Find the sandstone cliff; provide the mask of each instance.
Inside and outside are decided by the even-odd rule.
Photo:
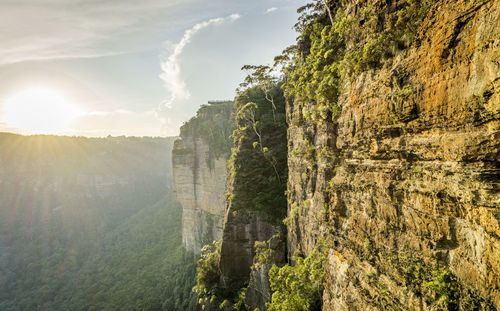
[[[286,130],[284,108],[285,104],[283,96],[279,89],[274,89],[272,93],[275,98],[277,109],[274,113],[274,120],[272,105],[265,98],[265,94],[259,89],[249,89],[238,96],[235,103],[238,113],[236,121],[235,142],[235,147],[229,163],[228,189],[227,212],[225,218],[222,240],[220,265],[222,286],[232,290],[241,288],[247,285],[255,252],[254,245],[256,241],[267,241],[273,236],[282,232],[284,228],[281,221],[286,211],[286,199],[284,195],[286,176]]]
[[[286,200],[285,193],[287,176],[286,163],[286,147],[285,99],[279,85],[268,89],[253,87],[240,91],[235,101],[236,115],[236,128],[233,134],[234,146],[228,165],[227,192],[226,211],[221,243],[209,253],[204,252],[198,264],[198,281],[195,290],[200,298],[200,308],[206,310],[229,310],[246,308],[265,310],[265,302],[269,301],[271,293],[268,278],[268,272],[273,263],[285,263],[285,230],[282,220],[286,213]],[[256,260],[256,245],[268,245],[260,250],[261,260]],[[270,247],[274,250],[266,251]]]
[[[293,214],[288,231],[290,253],[298,250],[309,254],[319,238],[326,238],[331,247],[327,259],[323,310],[430,310],[436,308],[471,310],[500,308],[500,270],[499,181],[500,37],[500,1],[486,1],[439,1],[430,3],[412,41],[405,47],[358,71],[352,70],[342,82],[337,101],[340,112],[337,117],[311,119],[303,112],[315,104],[290,98],[288,102],[289,134],[289,215]],[[368,23],[370,16],[362,16],[367,9],[376,12],[376,21],[389,20],[403,2],[379,1],[342,1],[341,10],[349,17]],[[351,37],[346,39],[345,53],[354,52],[361,39]],[[440,291],[429,282],[440,283],[447,291]],[[365,30],[351,30],[352,35],[362,35]],[[304,155],[309,149],[311,156],[309,160]],[[301,52],[310,53],[306,48]]]
[[[391,1],[387,0],[345,1],[315,1],[299,9],[298,42],[277,59],[283,66],[283,88],[286,101],[288,164],[283,170],[287,176],[287,246],[277,241],[282,228],[280,206],[263,200],[275,187],[259,188],[264,182],[255,176],[271,176],[264,150],[259,164],[253,161],[264,139],[275,137],[259,130],[262,115],[252,114],[253,96],[244,93],[237,108],[239,122],[228,180],[228,200],[221,245],[208,270],[213,275],[211,286],[198,282],[198,294],[205,299],[205,310],[225,309],[298,310],[500,310],[500,197],[499,193],[500,99],[500,0]],[[270,90],[264,67],[246,66],[257,71],[244,81],[256,81],[261,91]],[[309,286],[303,285],[318,276],[325,281]],[[314,300],[304,289],[311,289],[320,293]],[[307,265],[317,266],[311,275]]]
[[[198,254],[204,245],[221,238],[224,215],[224,196],[227,172],[226,164],[230,149],[230,136],[232,132],[233,102],[213,102],[208,105],[202,106],[195,117],[183,125],[181,129],[180,138],[175,142],[173,152],[173,166],[174,188],[177,199],[183,207],[182,228],[182,234],[183,244],[186,249]]]

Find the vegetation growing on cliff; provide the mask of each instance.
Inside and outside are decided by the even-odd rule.
[[[236,117],[236,128],[233,133],[234,145],[231,156],[228,162],[229,186],[227,197],[232,215],[242,214],[242,221],[252,221],[251,216],[245,220],[246,215],[258,215],[269,222],[280,226],[282,220],[286,214],[286,198],[285,193],[287,177],[287,143],[286,139],[287,127],[285,117],[285,100],[279,82],[271,76],[270,68],[265,66],[245,66],[244,69],[252,71],[242,84],[235,101]],[[198,263],[197,285],[194,290],[200,298],[201,305],[219,306],[225,308],[231,307],[237,310],[245,310],[245,292],[248,280],[237,280],[240,285],[231,287],[226,284],[222,284],[219,267],[220,245],[214,244],[204,250],[202,257]]]
[[[286,133],[287,127],[285,119],[285,100],[279,84],[275,82],[264,86],[259,81],[256,85],[240,91],[235,101],[235,106],[237,111],[236,120],[236,129],[233,134],[235,146],[228,164],[230,174],[234,182],[230,198],[234,205],[235,210],[246,209],[260,212],[279,223],[286,213],[286,198],[284,194],[286,188],[287,172],[287,152]]]
[[[326,260],[326,246],[324,241],[319,243],[315,249],[305,258],[299,256],[295,256],[295,265],[291,266],[287,264],[283,267],[273,266],[269,273],[269,277],[271,288],[273,292],[271,302],[266,305],[269,311],[291,311],[289,310],[304,311],[321,310],[321,303],[322,297],[324,276],[325,276],[324,264]]]
[[[234,147],[228,164],[231,184],[227,197],[234,213],[247,210],[256,211],[271,218],[276,223],[280,223],[286,216],[286,199],[284,195],[287,176],[287,153],[285,111],[285,96],[293,101],[293,105],[299,106],[304,120],[312,126],[322,121],[329,122],[335,121],[341,110],[338,99],[349,76],[380,66],[382,59],[388,58],[393,46],[403,47],[403,41],[410,37],[409,28],[414,26],[413,17],[420,16],[419,2],[410,0],[402,6],[399,13],[387,16],[373,8],[364,8],[361,21],[344,14],[344,8],[337,2],[315,1],[299,9],[300,17],[296,27],[300,34],[297,46],[290,47],[282,55],[277,57],[275,67],[261,66],[244,66],[250,73],[242,84],[235,101],[236,113],[236,129],[233,134]],[[276,266],[273,271],[275,297],[271,306],[275,310],[294,310],[302,303],[312,308],[321,295],[321,282],[315,278],[300,276],[308,267],[319,258],[298,259],[295,267],[285,266],[279,275]],[[322,157],[321,161],[335,161],[322,149],[317,156],[314,141],[305,136],[306,145],[301,155],[313,169],[317,169],[317,157]],[[205,296],[207,288],[216,289],[203,283],[209,280],[199,273],[198,291]],[[302,288],[281,286],[285,279],[299,277]],[[312,301],[302,297],[300,291],[305,288],[318,290]],[[281,68],[283,75],[281,79],[274,78],[275,68]],[[204,273],[212,269],[201,269],[206,265],[204,260],[198,270]],[[258,252],[257,262],[265,257],[265,253]],[[372,28],[366,33],[368,28],[360,27],[364,22]],[[292,118],[292,126],[301,126],[295,123]],[[311,177],[306,175],[304,183]]]
[[[233,143],[231,139],[231,135],[234,129],[233,102],[231,101],[222,101],[218,102],[210,102],[206,105],[202,105],[197,112],[197,115],[193,117],[181,126],[180,133],[181,137],[189,136],[194,137],[199,137],[205,140],[208,144],[211,158],[218,158],[225,155],[228,156],[230,152]],[[174,149],[174,153],[180,154],[193,151],[180,149]]]
[[[296,135],[289,144],[289,162],[296,175],[290,183],[297,188],[289,189],[289,216],[284,223],[291,226],[290,235],[296,235],[295,247],[312,244],[316,240],[306,237],[310,228],[320,228],[313,233],[331,234],[337,245],[351,256],[348,269],[354,282],[365,282],[366,287],[355,285],[353,299],[359,299],[359,305],[393,309],[408,309],[407,301],[419,301],[421,309],[428,307],[438,310],[487,309],[492,305],[477,298],[477,293],[466,295],[469,290],[459,285],[457,279],[448,267],[452,251],[448,246],[442,249],[428,240],[427,236],[418,241],[406,241],[407,228],[401,219],[409,216],[404,214],[406,194],[397,193],[393,184],[374,190],[361,185],[345,190],[356,183],[348,178],[357,167],[356,161],[380,160],[372,154],[356,154],[356,148],[377,136],[382,131],[368,134],[369,140],[353,140],[359,146],[351,147],[349,138],[356,135],[369,113],[360,113],[362,118],[356,119],[358,111],[352,110],[338,119],[341,111],[353,107],[341,107],[340,103],[367,103],[359,109],[371,110],[370,102],[351,95],[388,70],[387,81],[382,81],[393,92],[385,98],[401,107],[418,92],[407,74],[398,72],[404,56],[414,52],[404,50],[420,43],[419,29],[431,5],[432,1],[403,0],[394,2],[362,1],[355,2],[329,1],[315,1],[299,9],[300,17],[296,27],[300,35],[297,44],[285,50],[284,54],[276,58],[277,65],[282,67],[284,97],[288,100],[290,135]],[[298,258],[295,265],[274,266],[269,275],[273,292],[272,301],[268,304],[269,310],[313,310],[321,307],[322,287],[324,272],[322,264],[326,259],[313,252],[304,259]],[[232,189],[228,196],[235,206],[261,211],[265,204],[254,204],[255,197],[264,194],[253,189],[254,184],[265,184],[253,179],[253,172],[260,174],[257,161],[251,164],[254,171],[245,171],[246,161],[251,158],[239,149],[248,137],[253,136],[251,146],[260,152],[261,166],[272,158],[267,156],[269,151],[262,139],[262,123],[256,112],[260,107],[252,99],[240,102],[237,119],[247,135],[239,136],[238,128],[235,134],[236,147],[229,165],[234,174],[241,173],[239,183],[245,185],[247,181],[251,186]],[[378,230],[369,227],[380,224],[382,228],[378,243],[392,249],[393,254],[387,258],[372,253],[369,237],[359,247],[348,245],[361,234],[352,232]],[[260,85],[262,102],[274,107],[274,99],[269,98],[269,66],[245,66],[255,72],[244,83]],[[436,260],[433,265],[397,252],[408,245],[433,253],[426,260]],[[261,242],[255,244],[254,268],[269,263],[269,251]],[[358,190],[368,198],[355,197],[362,202],[360,214],[348,214],[358,207],[348,195]],[[378,177],[372,170],[382,168],[370,162],[369,167],[360,168],[370,172],[362,182],[371,183],[369,179]],[[457,227],[451,224],[438,235],[451,235],[455,238]],[[407,141],[395,152],[406,160],[404,153]],[[468,23],[468,19],[456,25],[455,34]],[[417,234],[427,235],[431,225],[426,223],[427,227]],[[386,147],[385,142],[369,150],[381,148],[383,154]],[[253,197],[245,197],[245,192],[237,193],[240,189],[251,192]],[[392,122],[407,122],[408,119],[399,118]],[[424,205],[436,204],[433,197]],[[410,293],[406,298],[401,288],[407,289]],[[344,151],[336,149],[342,144],[346,147]],[[385,95],[372,91],[381,99]],[[434,222],[433,215],[425,215],[430,218],[429,222]],[[397,182],[401,182],[404,176],[398,175]],[[448,212],[442,218],[452,219]],[[376,200],[389,200],[382,205]],[[393,136],[401,135],[396,128]],[[271,114],[276,121],[275,111]],[[423,211],[416,209],[410,213]]]
[[[277,64],[282,67],[285,82],[283,86],[285,97],[289,99],[290,108],[294,112],[289,116],[291,129],[302,134],[302,140],[293,142],[289,151],[291,163],[297,163],[303,169],[300,179],[304,189],[314,185],[320,165],[325,176],[336,176],[335,167],[342,163],[342,150],[335,150],[335,143],[331,146],[316,146],[315,135],[319,126],[328,127],[335,131],[337,118],[343,110],[339,103],[339,97],[349,92],[349,84],[358,78],[364,72],[378,69],[391,60],[397,52],[403,50],[416,40],[417,30],[429,7],[429,2],[410,0],[401,2],[389,9],[380,10],[376,4],[358,4],[355,11],[338,1],[314,1],[302,7],[297,11],[301,14],[295,28],[299,33],[297,44],[285,50],[283,54],[275,59]],[[295,267],[286,266],[280,269],[276,266],[270,275],[272,288],[274,292],[270,310],[303,310],[298,306],[306,304],[301,296],[304,288],[299,286],[311,286],[310,280],[304,278],[294,286],[284,287],[293,283],[290,279],[294,271],[301,271],[302,262],[298,261]],[[288,225],[292,224],[300,209],[293,196],[289,203],[289,216],[284,222]],[[405,85],[400,97],[405,101],[411,94],[411,86]],[[326,198],[324,212],[332,210]],[[278,270],[285,274],[279,279]],[[326,192],[335,191],[331,185]],[[309,201],[304,199],[304,205]]]
[[[388,280],[396,275],[399,280],[403,279],[407,289],[413,293],[428,305],[430,310],[442,311],[465,310],[494,310],[492,304],[484,299],[476,292],[462,285],[446,263],[440,262],[436,266],[425,262],[421,255],[417,253],[409,253],[405,251],[398,251],[374,248],[370,239],[365,238],[362,245],[352,246],[358,253],[358,257],[370,262],[371,267],[378,267],[364,276],[365,280],[376,290],[376,294],[372,296],[372,300],[379,306],[386,306],[391,309],[405,309],[405,304],[394,291],[394,287],[388,286]]]
[[[286,77],[284,87],[285,95],[294,99],[294,105],[303,105],[302,113],[305,119],[313,123],[321,119],[335,119],[341,109],[338,104],[338,97],[347,81],[354,78],[362,72],[381,66],[383,62],[394,56],[396,51],[406,48],[414,40],[416,32],[429,7],[429,1],[408,0],[401,5],[398,10],[391,12],[380,10],[373,6],[365,6],[360,8],[361,14],[355,18],[345,14],[343,7],[336,1],[330,2],[325,10],[324,1],[316,1],[302,7],[298,11],[301,15],[296,26],[299,36],[295,52],[293,48],[285,50],[284,54],[275,59],[283,66],[283,72]],[[335,12],[328,18],[327,13]]]
[[[192,289],[199,297],[199,304],[213,303],[219,300],[216,296],[220,295],[218,284],[219,286],[220,274],[219,267],[221,240],[215,241],[203,247],[201,251],[201,257],[197,262],[196,286]]]

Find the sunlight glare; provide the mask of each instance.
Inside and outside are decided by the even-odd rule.
[[[10,125],[30,134],[60,134],[71,129],[69,127],[72,121],[83,113],[79,107],[70,103],[58,92],[51,89],[40,87],[33,87],[21,91],[8,98],[3,104],[3,121]]]

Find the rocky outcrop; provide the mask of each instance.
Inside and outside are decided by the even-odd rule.
[[[228,196],[221,247],[219,268],[221,275],[220,285],[223,295],[220,299],[235,302],[239,299],[238,292],[245,291],[248,295],[245,301],[247,308],[266,310],[265,304],[271,297],[267,275],[272,263],[285,264],[285,229],[282,220],[286,211],[286,198],[284,194],[286,184],[286,142],[285,103],[282,91],[276,86],[267,95],[268,98],[274,98],[274,107],[266,98],[266,92],[259,88],[251,88],[241,92],[234,103],[238,113],[235,135],[235,147],[229,163]],[[255,242],[268,243],[273,248],[270,261],[262,265],[254,265],[255,247]]]
[[[176,197],[183,207],[182,228],[182,237],[184,248],[197,254],[205,244],[221,238],[224,215],[224,197],[226,173],[226,158],[213,159],[212,163],[208,163],[208,144],[202,139],[194,137],[185,136],[181,140],[177,140],[174,147],[173,160],[174,186]]]
[[[416,43],[397,53],[379,68],[367,70],[344,81],[338,101],[342,113],[335,120],[323,119],[312,122],[304,117],[303,108],[292,99],[288,100],[289,136],[289,216],[293,214],[288,230],[290,254],[296,251],[310,253],[319,238],[325,238],[331,246],[327,263],[323,310],[431,310],[441,304],[450,308],[495,310],[500,308],[500,207],[498,182],[499,178],[500,116],[500,0],[450,1],[433,2],[417,33]],[[347,15],[357,19],[362,4],[352,0],[342,7]],[[366,1],[378,10],[394,10],[388,1]],[[313,159],[293,155],[302,153],[312,145]]]
[[[500,0],[390,1],[386,0],[346,1],[316,1],[301,9],[296,29],[300,32],[297,44],[275,60],[284,63],[283,89],[286,102],[288,165],[274,171],[287,175],[287,246],[272,241],[282,229],[281,201],[272,202],[271,197],[280,198],[278,183],[266,185],[274,176],[268,151],[283,142],[261,124],[276,119],[275,111],[259,112],[265,105],[271,79],[266,78],[266,67],[246,66],[257,71],[244,82],[259,81],[260,85],[240,93],[236,100],[237,116],[236,144],[229,163],[228,196],[219,263],[210,269],[221,281],[199,295],[208,308],[241,308],[265,310],[271,297],[270,282],[266,276],[272,264],[283,265],[287,260],[293,267],[273,268],[272,286],[281,291],[270,306],[295,309],[307,303],[309,310],[500,310],[500,159]],[[319,257],[319,276],[325,256],[324,292],[320,282],[312,282],[301,263]],[[298,295],[299,286],[297,282],[310,282],[319,295]],[[265,243],[275,258],[263,261],[256,246]],[[291,273],[299,280],[293,284]]]
[[[227,171],[226,164],[230,149],[230,137],[232,130],[232,102],[214,102],[201,107],[196,117],[183,125],[179,139],[175,142],[173,152],[173,170],[175,195],[183,207],[182,228],[182,236],[183,244],[186,249],[198,254],[204,245],[221,238],[224,215],[224,196]]]
[[[248,283],[250,279],[250,274],[254,256],[256,254],[254,244],[258,241],[269,241],[274,235],[283,231],[283,226],[279,224],[275,224],[267,219],[254,212],[240,211],[236,211],[228,213],[224,226],[223,242],[221,252],[220,271],[221,269],[223,287],[231,289],[245,287]],[[255,275],[259,275],[261,271],[254,271]],[[279,262],[284,262],[284,252],[281,256],[283,259]],[[232,211],[230,207],[227,211]],[[257,280],[254,282],[262,283]]]
[[[286,255],[286,240],[281,232],[273,236],[265,242],[260,245],[261,249],[257,251],[257,257],[254,256],[253,264],[250,273],[249,283],[245,293],[245,303],[250,309],[267,310],[266,302],[267,303],[271,301],[272,293],[270,286],[269,273],[273,265],[283,265],[287,262]]]

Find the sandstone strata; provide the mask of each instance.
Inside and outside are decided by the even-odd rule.
[[[342,112],[336,122],[324,120],[312,125],[307,123],[291,99],[288,104],[289,131],[289,152],[305,149],[305,137],[312,139],[315,147],[315,164],[300,157],[289,157],[289,214],[295,203],[298,208],[288,231],[290,253],[298,250],[308,254],[314,247],[318,238],[325,237],[331,246],[327,266],[323,310],[431,310],[436,304],[436,295],[415,281],[414,266],[421,265],[430,271],[446,266],[456,278],[462,298],[460,307],[465,309],[474,305],[486,310],[500,307],[500,209],[498,182],[499,178],[500,114],[500,0],[476,1],[440,1],[434,4],[418,31],[419,43],[399,53],[381,68],[367,71],[345,83],[339,102]],[[347,12],[355,16],[358,4],[354,1],[345,7]],[[402,100],[399,91],[404,88],[412,90],[408,98]]]
[[[286,247],[273,247],[274,253],[286,252],[290,262],[293,254],[309,255],[321,239],[325,240],[328,248],[322,310],[500,310],[500,197],[499,193],[500,101],[500,0],[390,1],[384,0],[350,1],[330,1],[331,8],[339,9],[336,16],[309,17],[325,27],[313,45],[309,35],[299,38],[297,55],[302,62],[309,62],[292,89],[313,85],[323,75],[332,75],[321,84],[336,87],[332,80],[341,79],[341,86],[328,94],[336,94],[323,103],[316,97],[294,93],[287,98],[286,115],[288,126],[288,207]],[[270,265],[254,265],[255,242],[268,240],[281,230],[278,220],[269,221],[266,209],[254,210],[248,202],[238,197],[227,202],[220,261],[221,287],[229,293],[226,298],[234,302],[238,299],[236,291],[246,289],[246,307],[265,309],[271,295],[266,277]],[[247,189],[261,165],[248,166],[248,162],[255,136],[236,144],[236,150],[248,152],[234,158],[240,161],[228,179],[228,194]],[[306,58],[313,48],[325,52],[317,56],[337,62],[340,72],[314,72],[324,60]],[[389,28],[382,37],[362,25],[367,23]],[[323,47],[333,37],[331,29],[344,37],[335,41],[336,47]],[[367,48],[380,56],[362,60]],[[357,31],[340,34],[343,28],[358,25]],[[406,18],[410,26],[387,22]],[[273,262],[282,266],[286,259],[277,255]],[[329,29],[335,18],[342,21]]]
[[[199,253],[202,247],[206,244],[221,238],[224,215],[224,196],[227,171],[226,164],[230,148],[224,144],[231,134],[232,128],[224,128],[223,123],[232,123],[232,102],[216,102],[202,107],[198,112],[197,116],[183,126],[180,137],[174,144],[173,157],[173,166],[174,188],[176,197],[183,207],[182,228],[182,236],[183,244],[186,249],[195,253]]]
[[[227,185],[228,197],[223,232],[219,267],[221,276],[220,285],[222,295],[221,299],[238,303],[240,290],[247,292],[245,303],[250,310],[266,310],[265,304],[270,298],[269,282],[266,276],[272,264],[285,264],[285,230],[282,220],[286,212],[286,199],[284,195],[287,177],[286,164],[286,141],[285,100],[280,89],[276,87],[270,92],[274,99],[274,106],[267,100],[264,91],[259,88],[251,88],[240,93],[235,102],[238,113],[236,129],[234,134],[236,143],[228,167],[230,168]],[[273,250],[269,255],[269,259],[256,265],[254,259],[256,253],[255,244],[256,242],[267,243]],[[252,119],[244,116],[245,111],[256,118],[259,123],[254,127]],[[255,110],[244,110],[254,104]]]
[[[182,228],[182,238],[183,244],[186,249],[195,253],[199,253],[204,244],[221,238],[223,218],[224,218],[224,196],[226,172],[226,159],[222,158],[213,160],[213,163],[209,166],[207,162],[208,158],[208,146],[206,142],[201,139],[187,136],[176,141],[174,150],[179,148],[186,151],[182,154],[174,154],[173,160],[174,186],[176,197],[183,207]]]

